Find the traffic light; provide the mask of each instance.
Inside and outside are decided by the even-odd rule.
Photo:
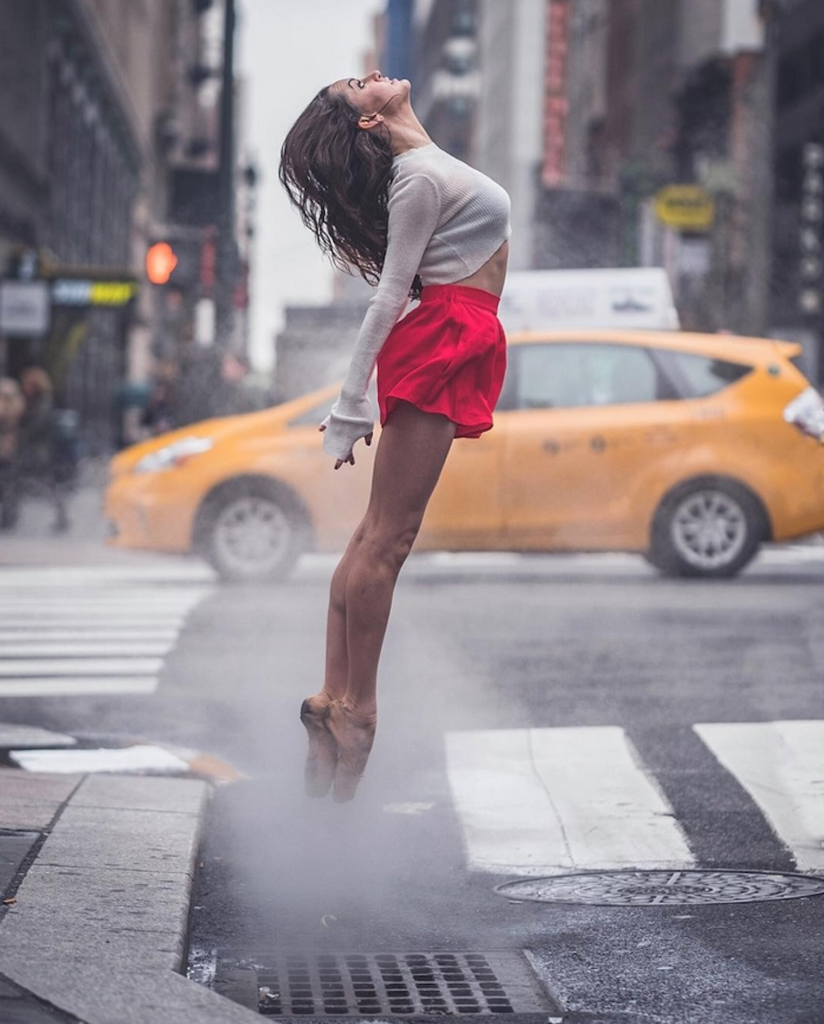
[[[157,285],[166,285],[179,262],[178,257],[169,242],[160,241],[151,245],[146,254],[146,273],[150,282]]]

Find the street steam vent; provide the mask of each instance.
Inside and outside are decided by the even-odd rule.
[[[579,904],[598,906],[671,906],[762,902],[800,898],[824,894],[824,878],[799,874],[726,870],[651,870],[647,871],[603,871],[514,880],[497,886],[495,892],[513,901]]]
[[[298,954],[236,958],[226,951],[219,958],[214,990],[266,1016],[358,1017],[389,1016],[440,1017],[446,1015],[484,1016],[552,1013],[556,1008],[542,990],[519,952],[429,952],[303,956]]]

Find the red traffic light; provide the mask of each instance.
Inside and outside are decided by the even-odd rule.
[[[172,273],[178,264],[178,258],[170,245],[166,242],[157,242],[148,249],[146,256],[146,271],[149,281],[154,284],[162,285],[167,283]]]

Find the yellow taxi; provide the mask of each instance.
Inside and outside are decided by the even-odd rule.
[[[764,541],[783,541],[824,529],[824,449],[815,439],[822,401],[794,363],[801,349],[793,343],[725,336],[662,332],[589,331],[519,334],[510,338],[508,371],[493,430],[479,439],[455,442],[425,518],[416,549],[548,551],[625,551],[642,553],[666,575],[733,576],[751,560]],[[335,385],[264,411],[197,423],[128,448],[113,459],[105,503],[115,546],[203,554],[225,579],[252,581],[285,577],[303,550],[340,551],[366,507],[375,447],[356,446],[356,466],[334,471],[317,428],[338,393]]]

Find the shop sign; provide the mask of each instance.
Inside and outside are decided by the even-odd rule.
[[[0,283],[0,333],[20,337],[40,337],[48,332],[50,323],[50,305],[48,287],[45,281],[32,281],[4,280]]]
[[[801,200],[801,225],[799,234],[800,252],[799,266],[800,288],[798,295],[798,306],[803,315],[817,319],[821,313],[822,303],[822,273],[824,266],[822,251],[824,215],[824,146],[818,143],[806,143],[802,149],[802,164],[803,174]]]
[[[546,57],[544,81],[543,148],[542,182],[547,188],[555,188],[562,182],[566,169],[566,156],[565,139],[569,102],[567,92],[567,75],[572,11],[569,0],[549,0],[546,24]]]
[[[714,202],[711,194],[705,189],[696,185],[669,185],[660,190],[654,197],[654,212],[659,221],[672,228],[688,231],[706,231],[712,226],[714,219]]]
[[[55,305],[68,306],[123,307],[136,295],[138,288],[136,282],[124,281],[97,281],[85,279],[60,278],[52,281],[52,300]]]

